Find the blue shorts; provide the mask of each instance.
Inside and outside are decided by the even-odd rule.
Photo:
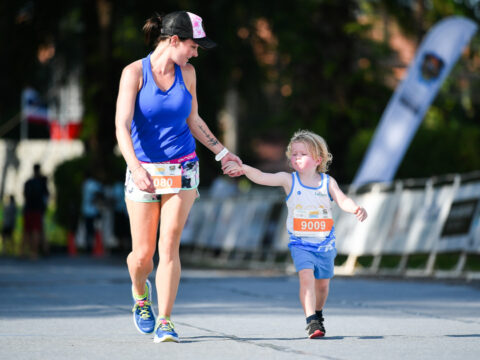
[[[314,272],[314,277],[317,279],[331,279],[334,275],[334,260],[337,253],[336,249],[326,252],[314,252],[306,250],[300,248],[295,246],[291,246],[290,249],[292,258],[297,272],[304,269],[312,269]]]

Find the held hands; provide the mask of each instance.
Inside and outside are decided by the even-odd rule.
[[[151,177],[149,173],[140,165],[135,169],[131,172],[133,180],[135,184],[140,190],[151,193],[154,193],[155,191],[154,185]]]
[[[242,163],[241,159],[237,156],[231,153],[226,154],[221,160],[222,168],[223,173],[231,177],[236,177],[240,176],[244,174],[242,167]]]
[[[366,211],[363,207],[358,206],[355,211],[354,213],[358,220],[362,222],[366,219],[368,215]]]

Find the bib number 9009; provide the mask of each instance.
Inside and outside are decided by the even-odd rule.
[[[331,231],[333,224],[333,219],[329,218],[325,219],[310,219],[294,218],[294,223],[293,225],[294,231],[307,232],[311,233],[318,232]]]
[[[322,220],[318,221],[312,221],[302,220],[300,224],[301,228],[301,230],[306,231],[304,230],[316,231],[320,231],[318,230],[325,231],[327,226],[326,221]]]

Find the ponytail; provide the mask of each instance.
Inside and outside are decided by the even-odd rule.
[[[145,35],[145,40],[147,45],[151,46],[156,47],[160,41],[164,38],[168,38],[168,36],[161,36],[162,22],[162,16],[155,12],[149,19],[147,19],[142,29]]]

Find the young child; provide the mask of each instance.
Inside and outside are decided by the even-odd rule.
[[[286,201],[288,209],[286,225],[290,239],[289,246],[294,264],[299,276],[300,286],[299,296],[306,316],[308,338],[324,337],[326,331],[324,325],[323,310],[329,291],[329,283],[334,274],[334,259],[336,255],[334,230],[331,207],[331,201],[335,201],[342,210],[356,215],[359,221],[364,221],[367,217],[367,211],[344,194],[334,179],[326,174],[332,157],[328,150],[325,140],[320,136],[309,131],[302,130],[295,133],[289,143],[286,153],[295,172],[266,173],[245,164],[240,167],[237,163],[229,162],[223,171],[238,170],[242,172],[252,181],[261,185],[282,187],[287,195]]]

